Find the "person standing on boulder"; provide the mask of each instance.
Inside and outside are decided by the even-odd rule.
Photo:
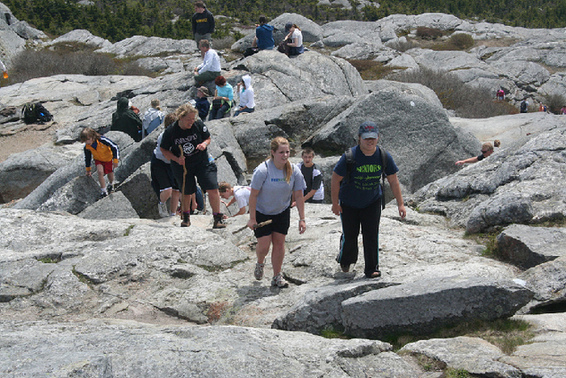
[[[284,137],[276,137],[271,142],[271,158],[255,168],[252,178],[249,202],[249,209],[250,217],[247,226],[254,231],[257,241],[256,251],[257,261],[254,273],[255,280],[263,279],[265,259],[272,244],[271,261],[274,275],[270,285],[281,288],[289,286],[281,272],[285,251],[285,240],[290,224],[291,200],[293,193],[300,218],[298,226],[301,235],[306,229],[303,195],[305,185],[303,177],[299,169],[289,162],[290,149],[289,142]],[[271,223],[261,227],[257,227],[260,222],[271,221]]]
[[[340,242],[340,249],[337,259],[343,272],[349,272],[351,264],[356,264],[358,257],[358,237],[361,227],[363,242],[365,265],[364,273],[367,278],[375,278],[380,277],[378,249],[379,226],[382,207],[382,198],[381,176],[384,171],[397,203],[399,215],[405,219],[406,213],[400,186],[397,175],[398,169],[393,159],[389,153],[385,154],[387,161],[383,163],[381,152],[377,146],[379,131],[375,122],[367,121],[360,125],[358,136],[358,145],[351,149],[353,162],[344,153],[334,168],[331,180],[331,188],[332,208],[333,214],[340,215],[342,226],[342,234]]]
[[[211,12],[206,9],[206,5],[201,1],[196,1],[195,4],[195,12],[191,18],[192,28],[193,35],[195,40],[198,47],[201,40],[206,40],[211,41],[211,36],[214,31],[215,27],[215,21],[214,17]]]
[[[113,171],[118,165],[119,161],[119,148],[115,143],[106,137],[101,135],[93,129],[87,127],[82,130],[80,136],[81,142],[85,143],[84,149],[85,161],[87,176],[91,177],[91,167],[92,159],[94,158],[96,168],[101,189],[100,198],[106,197],[113,189],[114,174]],[[106,186],[104,176],[108,175],[108,186]]]
[[[207,128],[201,120],[197,118],[198,112],[191,104],[183,104],[176,110],[177,120],[164,132],[160,147],[164,157],[171,161],[171,168],[178,186],[182,192],[182,212],[183,220],[180,227],[190,227],[190,215],[191,195],[196,192],[196,177],[200,186],[208,195],[213,214],[213,228],[225,228],[226,226],[223,222],[223,214],[219,212],[220,202],[217,180],[217,168],[214,162],[209,160],[207,148],[211,142],[211,137]]]

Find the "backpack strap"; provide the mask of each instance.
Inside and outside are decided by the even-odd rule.
[[[355,167],[355,160],[353,150],[353,148],[348,148],[345,152],[344,154],[346,159],[346,176],[343,178],[342,183],[345,184],[349,182],[352,173]]]
[[[384,187],[385,179],[386,175],[385,172],[387,168],[387,156],[386,152],[383,148],[378,146],[380,152],[382,163],[381,178],[381,182],[380,182],[382,194],[381,197],[382,207],[382,211],[385,207],[385,196]]]

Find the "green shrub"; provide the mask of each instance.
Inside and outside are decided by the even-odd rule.
[[[419,26],[421,27],[417,27],[416,34],[417,37],[424,39],[430,40],[434,40],[443,36],[443,31],[439,29]]]
[[[380,62],[369,60],[349,60],[349,63],[353,65],[357,70],[360,74],[363,80],[378,80],[383,78],[392,72],[395,68],[386,66]]]
[[[474,40],[472,36],[468,34],[462,33],[457,33],[459,34],[454,34],[450,37],[449,42],[458,50],[466,50],[470,48],[474,45]]]
[[[483,118],[518,113],[517,109],[506,102],[498,102],[494,101],[489,90],[482,88],[468,85],[460,81],[458,77],[454,74],[425,68],[420,68],[419,70],[407,71],[392,75],[388,79],[406,82],[419,83],[430,88],[436,93],[444,107],[455,111],[456,115],[460,117],[471,118]]]
[[[13,61],[13,65],[10,72],[12,83],[22,82],[33,78],[50,76],[61,74],[81,74],[90,76],[123,75],[136,75],[151,76],[153,72],[142,68],[134,62],[131,62],[114,59],[108,55],[96,53],[89,51],[70,51],[66,49],[60,49],[56,51],[43,49],[38,51],[30,50],[25,50],[18,54]]]

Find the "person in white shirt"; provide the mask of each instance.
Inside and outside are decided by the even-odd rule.
[[[244,75],[241,82],[237,84],[237,91],[239,95],[240,101],[239,108],[235,111],[234,117],[238,116],[242,112],[252,113],[255,109],[254,92],[253,88],[251,84],[251,75]]]
[[[160,101],[157,99],[153,99],[151,102],[151,108],[146,111],[143,117],[142,122],[142,138],[144,138],[148,135],[154,130],[162,123],[164,119],[164,115],[160,107]]]
[[[198,66],[194,68],[195,82],[197,86],[201,86],[205,82],[214,80],[218,76],[220,75],[221,67],[220,60],[218,55],[216,51],[210,47],[209,41],[204,39],[199,42],[199,48],[204,56],[203,63]]]
[[[219,182],[219,188],[220,198],[226,199],[233,198],[227,203],[222,201],[227,207],[231,206],[235,202],[237,202],[239,210],[236,214],[232,215],[233,217],[245,214],[247,210],[246,208],[249,204],[249,200],[251,189],[249,186],[233,186],[226,182]]]

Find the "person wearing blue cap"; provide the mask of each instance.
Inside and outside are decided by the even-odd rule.
[[[397,203],[400,218],[405,218],[406,212],[399,182],[397,176],[398,168],[389,152],[384,154],[386,161],[382,162],[382,154],[377,144],[379,137],[379,131],[375,122],[367,121],[360,125],[358,135],[358,145],[350,149],[351,157],[347,157],[348,152],[342,155],[335,167],[332,175],[331,184],[332,212],[341,217],[342,229],[339,254],[336,259],[339,263],[343,272],[348,272],[351,265],[356,263],[358,258],[358,236],[361,228],[362,233],[365,265],[364,273],[367,278],[376,278],[382,276],[379,267],[378,244],[379,226],[382,207],[382,189],[380,179],[384,171]]]

